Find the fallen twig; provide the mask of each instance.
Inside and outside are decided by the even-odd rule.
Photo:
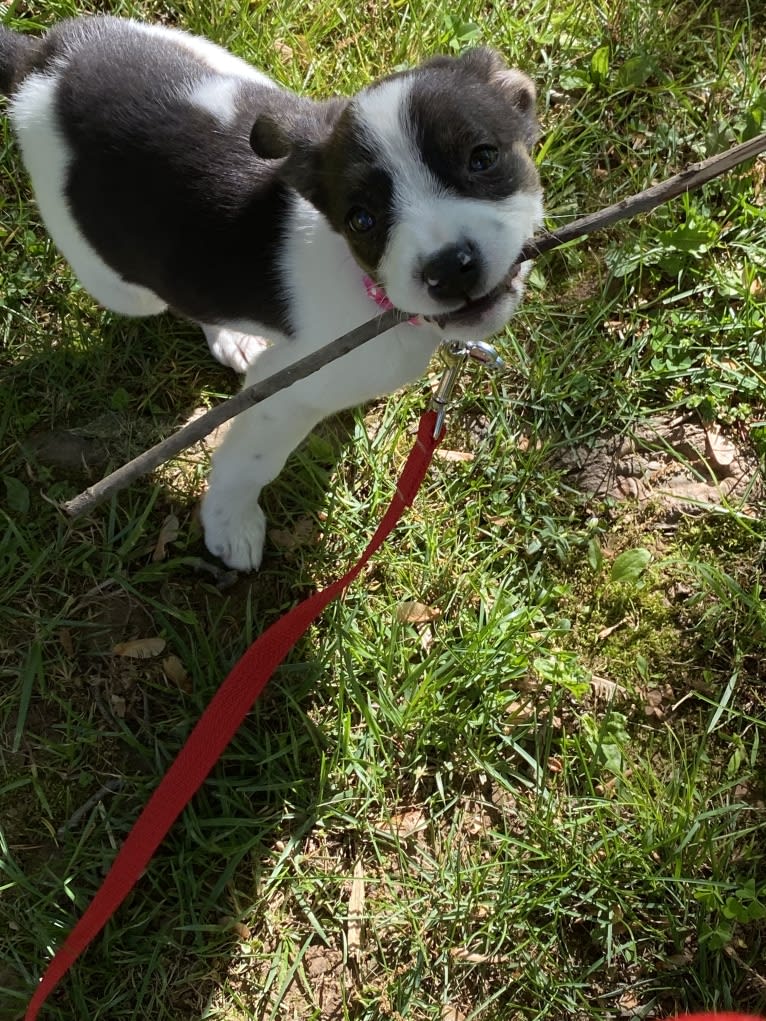
[[[228,399],[118,469],[61,506],[66,513],[73,517],[89,512],[109,497],[203,438],[226,421],[305,377],[407,319],[409,314],[396,310],[385,312],[276,374]],[[722,153],[690,166],[678,174],[604,209],[580,218],[554,232],[547,232],[529,241],[523,248],[518,261],[530,259],[626,218],[649,211],[679,195],[697,188],[766,150],[766,134],[762,134]]]
[[[98,803],[102,801],[107,794],[114,793],[118,793],[124,787],[124,780],[121,778],[112,778],[103,785],[81,806],[73,813],[71,817],[58,828],[56,835],[60,839],[70,830],[74,828]]]

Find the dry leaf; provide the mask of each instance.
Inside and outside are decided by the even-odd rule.
[[[490,524],[494,525],[498,527],[503,527],[514,520],[511,516],[505,515],[500,515],[496,516],[488,516],[486,520]]]
[[[239,920],[230,916],[225,916],[219,920],[219,924],[222,928],[229,929],[233,931],[241,941],[246,942],[250,940],[252,936],[252,932],[246,924]]]
[[[504,712],[507,716],[523,721],[529,720],[535,716],[535,707],[529,702],[523,702],[516,700],[506,705]]]
[[[165,559],[167,552],[166,546],[178,538],[180,526],[179,520],[175,514],[169,514],[165,519],[161,527],[152,556],[152,561],[157,562]]]
[[[683,476],[677,476],[669,480],[666,489],[659,489],[658,493],[680,503],[697,505],[703,508],[715,506],[720,500],[721,489],[707,483],[684,478]]]
[[[427,820],[425,814],[420,808],[410,808],[391,816],[391,819],[378,825],[382,831],[395,834],[399,839],[405,839],[426,828]]]
[[[475,453],[463,451],[444,449],[437,447],[434,453],[437,458],[449,462],[472,462],[475,458]]]
[[[555,774],[559,774],[563,772],[563,762],[561,756],[555,755],[549,757],[547,761],[547,768],[550,773]]]
[[[289,531],[285,529],[275,529],[268,530],[268,536],[273,545],[281,549],[285,549],[289,550],[294,548],[296,544],[293,534]]]
[[[614,698],[626,696],[627,692],[625,688],[608,678],[592,675],[590,681],[592,690],[595,697],[606,701],[610,701]]]
[[[293,56],[293,50],[287,43],[282,40],[277,40],[273,43],[273,47],[279,58],[284,62],[288,62],[292,60]]]
[[[598,633],[596,637],[598,642],[604,640],[615,631],[621,627],[627,622],[627,618],[624,618],[614,625],[602,628]]]
[[[162,660],[163,670],[167,679],[183,691],[191,691],[191,683],[187,672],[181,660],[176,655],[171,655]]]
[[[111,708],[114,715],[118,718],[123,719],[126,714],[126,701],[124,697],[115,694],[111,694],[110,697]]]
[[[623,1013],[633,1013],[640,1005],[640,1001],[633,991],[627,990],[618,998],[618,1005]]]
[[[252,935],[251,931],[247,925],[239,921],[235,921],[231,924],[233,930],[241,941],[245,942],[250,940]]]
[[[347,939],[349,955],[358,960],[361,954],[362,929],[365,903],[365,880],[363,864],[359,859],[355,864],[348,907],[347,930]]]
[[[454,960],[463,961],[469,963],[482,964],[486,963],[493,964],[506,964],[514,960],[508,955],[487,955],[469,951],[465,948],[451,948],[450,955]]]
[[[460,823],[461,831],[469,837],[476,837],[483,836],[492,829],[492,819],[482,805],[472,800],[468,800],[464,813],[461,818]]]
[[[694,958],[693,952],[687,948],[676,954],[658,958],[654,965],[659,971],[669,970],[688,967],[692,962]]]
[[[421,602],[413,600],[414,601],[403,601],[397,604],[395,614],[397,620],[404,623],[422,624],[426,624],[436,620],[441,616],[441,610],[435,607],[431,607]]]
[[[305,516],[298,519],[292,530],[282,529],[270,529],[268,535],[273,544],[279,548],[286,550],[291,550],[315,540],[315,533],[314,524],[311,518]]]
[[[663,719],[666,712],[667,704],[674,702],[674,694],[670,685],[665,685],[661,688],[654,688],[645,692],[644,715],[650,718]]]
[[[66,628],[61,628],[58,632],[59,641],[66,655],[70,657],[74,656],[74,646],[70,630]]]
[[[117,656],[132,658],[150,658],[158,655],[163,652],[166,646],[166,640],[157,636],[150,638],[139,638],[116,644],[112,649],[112,653]]]
[[[706,430],[706,443],[708,455],[716,467],[723,468],[730,466],[735,459],[737,454],[736,446],[732,442],[722,435],[718,429],[712,428]]]
[[[455,1007],[445,1003],[442,1007],[440,1021],[465,1021],[465,1015]]]

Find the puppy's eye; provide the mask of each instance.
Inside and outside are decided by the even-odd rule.
[[[354,207],[347,216],[346,221],[348,228],[355,233],[365,233],[371,230],[375,226],[376,222],[374,215],[366,209],[361,207]]]
[[[496,147],[488,145],[482,145],[474,148],[471,153],[469,160],[469,170],[472,172],[482,172],[487,170],[493,166],[497,161],[499,157],[499,152]]]

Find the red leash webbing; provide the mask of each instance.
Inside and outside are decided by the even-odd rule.
[[[330,602],[354,580],[397,523],[404,509],[412,503],[428,468],[441,436],[433,438],[436,414],[430,410],[421,417],[416,443],[408,458],[390,505],[362,556],[351,570],[324,589],[313,594],[269,627],[249,648],[224,680],[128,834],[101,886],[83,915],[49,964],[27,1008],[24,1021],[35,1021],[41,1007],[62,977],[100,931],[134,886],[169,829],[209,774],[275,670],[296,642]]]

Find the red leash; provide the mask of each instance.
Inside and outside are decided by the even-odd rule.
[[[223,682],[128,834],[101,886],[83,915],[49,964],[27,1008],[24,1021],[35,1021],[41,1008],[56,985],[109,920],[132,889],[170,828],[209,774],[277,667],[315,619],[355,579],[395,526],[405,508],[412,503],[430,464],[436,447],[443,436],[440,415],[436,437],[437,413],[428,410],[421,419],[416,443],[408,458],[389,507],[361,558],[343,577],[305,600],[273,624],[251,645]]]

